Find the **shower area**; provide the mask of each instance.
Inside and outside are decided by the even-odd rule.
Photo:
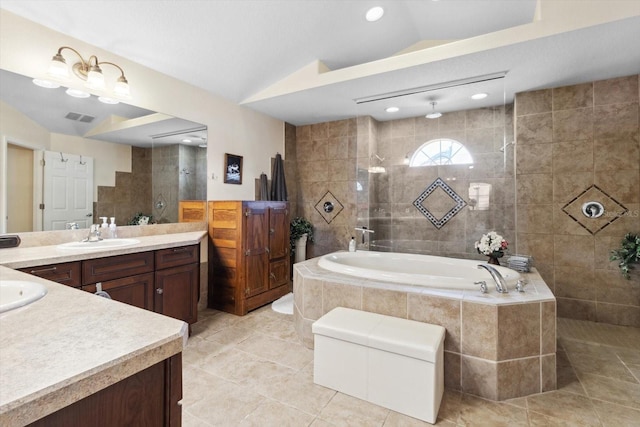
[[[533,263],[557,299],[558,316],[640,328],[640,277],[637,272],[627,281],[609,256],[626,233],[640,233],[640,177],[639,76],[635,75],[520,93],[512,99],[505,99],[502,80],[496,78],[491,87],[470,85],[416,94],[415,111],[388,113],[384,110],[393,104],[393,99],[369,100],[355,105],[354,118],[300,126],[285,125],[286,149],[285,166],[293,216],[309,218],[315,229],[315,241],[307,246],[308,258],[347,249],[351,237],[356,237],[358,249],[415,253],[484,260],[473,245],[485,233],[494,230],[510,243],[501,264],[514,254],[532,255]],[[591,201],[601,204],[605,212],[597,218],[587,218],[579,208]],[[471,95],[484,92],[490,96],[478,102]],[[433,113],[440,113],[439,117],[426,118]],[[358,231],[364,227],[374,233]]]

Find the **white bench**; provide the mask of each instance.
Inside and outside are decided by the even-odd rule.
[[[440,326],[368,312],[338,307],[318,319],[312,326],[314,337],[314,379],[315,383],[433,424],[436,420],[444,389],[443,366],[443,352],[445,329]]]

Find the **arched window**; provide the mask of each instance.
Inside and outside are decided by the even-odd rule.
[[[423,144],[412,156],[409,163],[410,167],[443,165],[473,164],[473,159],[469,151],[459,141],[445,138],[431,140]]]

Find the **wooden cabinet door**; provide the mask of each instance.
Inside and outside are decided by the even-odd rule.
[[[118,301],[132,305],[141,308],[153,311],[154,297],[154,277],[153,273],[149,273],[139,275],[101,282],[101,288],[110,295],[112,299]],[[83,285],[82,289],[89,292],[94,293],[98,290],[95,284]]]
[[[89,284],[111,280],[155,271],[154,270],[154,251],[144,252],[86,260],[82,262],[82,270],[83,284]]]
[[[197,322],[197,302],[199,283],[199,264],[191,264],[187,265],[161,270],[155,272],[155,282],[154,311],[175,318],[179,319],[191,324]]]
[[[286,204],[279,205],[269,208],[269,256],[271,260],[277,259],[287,256],[289,252],[289,231],[290,227],[288,210]]]
[[[268,264],[269,260],[268,251],[268,209],[261,207],[250,206],[244,209],[244,228],[245,232],[243,246],[244,255],[245,297],[250,297],[268,290]]]
[[[271,262],[269,266],[269,289],[271,289],[287,284],[289,280],[289,261],[287,257],[283,259]]]

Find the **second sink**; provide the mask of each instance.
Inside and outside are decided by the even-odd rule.
[[[104,239],[99,241],[91,242],[87,241],[77,242],[71,242],[58,245],[57,248],[61,249],[82,250],[100,250],[105,249],[116,248],[133,245],[140,243],[140,241],[136,239],[128,238],[116,238],[114,239]]]

